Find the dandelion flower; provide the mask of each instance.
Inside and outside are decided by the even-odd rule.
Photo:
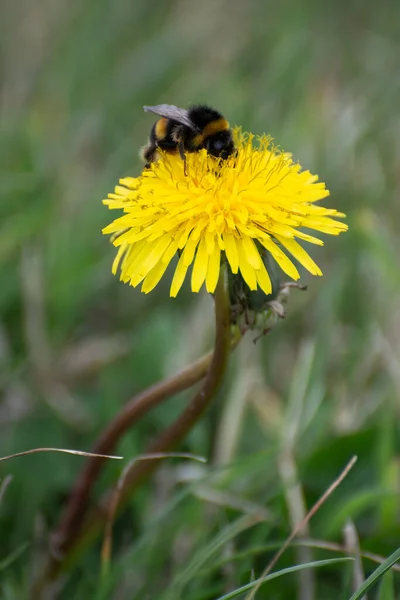
[[[237,155],[220,162],[203,150],[186,155],[186,168],[180,156],[164,153],[159,161],[153,164],[138,177],[125,177],[104,202],[111,209],[122,209],[125,214],[118,218],[102,231],[106,234],[114,234],[113,243],[119,248],[113,264],[114,274],[121,266],[121,280],[135,286],[142,284],[141,290],[147,294],[158,284],[174,256],[179,255],[169,294],[176,297],[192,264],[191,290],[198,293],[204,283],[208,292],[214,292],[219,276],[221,261],[226,260],[232,273],[240,273],[251,290],[261,289],[268,295],[271,291],[271,282],[261,254],[267,251],[289,277],[296,280],[300,277],[290,255],[313,275],[322,275],[321,271],[297,240],[323,246],[322,240],[302,229],[335,235],[347,230],[347,225],[337,220],[345,215],[336,210],[319,206],[316,202],[328,196],[329,192],[317,176],[302,170],[290,155],[275,147],[268,136],[255,137],[235,130]]]

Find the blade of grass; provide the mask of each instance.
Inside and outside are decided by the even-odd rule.
[[[24,451],[3,457],[0,457],[0,462],[8,460],[22,456],[43,452],[57,452],[75,455],[88,457],[105,458],[118,460],[122,460],[123,456],[100,454],[70,449],[44,447],[42,448],[37,448]]]
[[[229,593],[216,599],[219,600],[228,600],[254,588],[256,585],[259,586],[268,581],[290,573],[296,572],[308,568],[316,568],[354,560],[349,557],[342,557],[344,558],[329,559],[320,561],[316,561],[283,569],[256,580]]]
[[[204,564],[208,560],[223,546],[230,540],[237,536],[241,532],[251,527],[261,520],[254,516],[246,515],[226,527],[208,544],[200,549],[194,556],[187,567],[181,572],[180,572],[172,582],[164,597],[164,600],[175,600],[179,598],[185,586],[189,583]]]
[[[0,562],[0,572],[4,570],[8,567],[21,556],[30,545],[30,543],[29,542],[25,542],[17,548],[8,556]]]
[[[363,567],[361,558],[358,534],[355,526],[352,520],[348,519],[343,530],[343,536],[346,549],[347,550],[346,554],[354,556],[355,560],[353,567],[353,585],[351,591],[355,591],[362,584],[365,579]]]
[[[227,561],[241,561],[246,558],[256,556],[272,550],[276,550],[281,547],[283,542],[278,540],[267,544],[255,545],[245,551],[239,552],[230,556],[229,559],[223,559],[213,562],[213,564],[201,570],[202,575],[219,569],[224,566]],[[336,552],[351,556],[351,553],[342,545],[313,538],[309,539],[294,541],[290,543],[289,547],[308,546],[312,548],[326,550],[332,552]],[[385,562],[386,558],[377,554],[360,550],[360,557],[375,563],[381,564]],[[393,565],[392,569],[396,572],[400,572],[400,566]]]
[[[292,531],[292,532],[280,549],[275,555],[264,571],[263,576],[267,575],[274,567],[282,555],[301,529],[304,527],[331,495],[345,478],[353,467],[357,460],[357,456],[353,456],[344,469],[309,511],[306,516]],[[245,600],[253,600],[258,589],[256,585]]]
[[[373,572],[351,597],[349,600],[360,600],[379,580],[394,564],[400,560],[400,548],[399,548],[387,558],[385,562],[378,567]]]
[[[395,600],[395,594],[394,583],[393,570],[392,570],[383,575],[378,595],[377,600]]]
[[[6,490],[8,486],[11,482],[12,480],[12,476],[10,475],[8,475],[1,481],[0,486],[0,504],[4,496]]]
[[[103,578],[108,572],[111,558],[112,542],[112,532],[118,505],[125,481],[131,467],[138,461],[171,458],[175,458],[188,459],[206,463],[207,459],[201,456],[197,456],[189,453],[169,452],[171,453],[154,453],[147,455],[140,455],[129,462],[124,469],[118,482],[111,501],[110,504],[108,518],[106,522],[105,531],[101,553]]]

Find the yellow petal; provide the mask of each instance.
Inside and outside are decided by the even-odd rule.
[[[209,256],[207,251],[207,247],[206,243],[204,239],[202,239],[199,244],[192,272],[191,284],[191,288],[193,292],[198,292],[203,284],[205,280],[207,274],[207,270],[209,262]]]
[[[136,247],[134,244],[133,246],[129,246],[125,255],[121,266],[120,277],[121,281],[125,283],[130,282],[129,266],[134,258],[135,257]]]
[[[178,243],[174,241],[172,241],[170,245],[165,252],[161,262],[163,262],[167,264],[170,262],[177,252],[178,248]]]
[[[244,251],[247,259],[250,265],[255,269],[259,269],[261,261],[260,255],[253,240],[249,237],[243,235],[242,242]]]
[[[146,276],[161,259],[171,242],[171,239],[169,235],[166,235],[161,238],[154,244],[152,248],[148,253],[145,258],[141,261],[138,273],[140,274],[141,279]]]
[[[185,279],[188,268],[184,263],[184,254],[182,254],[178,262],[174,275],[170,290],[170,297],[176,297]]]
[[[212,234],[207,232],[205,236],[206,243],[207,247],[207,251],[210,256],[214,251],[215,239],[215,234]]]
[[[315,237],[305,233],[298,230],[297,230],[295,234],[296,237],[303,240],[308,242],[319,246],[323,246],[324,245],[323,241]]]
[[[147,240],[144,240],[130,247],[135,251],[131,252],[124,262],[123,267],[124,275],[129,277],[131,280],[135,278],[136,282],[131,284],[135,286],[144,278],[139,276],[141,264],[147,256],[149,251]]]
[[[286,255],[276,244],[271,238],[264,238],[259,241],[271,254],[278,264],[283,271],[290,277],[295,280],[299,279],[300,276],[297,269],[290,259]]]
[[[247,257],[245,253],[243,247],[242,242],[239,238],[237,241],[237,245],[239,257],[239,268],[242,275],[245,281],[251,290],[257,290],[257,281],[255,273],[254,268],[250,266],[247,260]]]
[[[118,251],[112,265],[112,273],[115,275],[118,269],[119,264],[128,247],[127,245],[123,245],[118,248]]]
[[[210,255],[209,259],[209,263],[207,272],[206,283],[206,288],[209,293],[214,293],[218,280],[220,271],[220,264],[221,260],[220,255],[220,249],[218,245],[215,245],[214,252]]]
[[[262,262],[261,264],[261,268],[255,272],[257,280],[258,283],[260,287],[267,295],[271,293],[272,291],[272,286],[270,278],[267,270],[264,264]]]
[[[141,291],[147,294],[154,289],[159,282],[168,266],[168,263],[163,263],[165,262],[160,261],[147,275],[144,280],[142,286]]]
[[[239,258],[238,251],[235,238],[232,234],[228,233],[223,233],[223,240],[225,245],[225,249],[226,255],[232,271],[235,275],[238,271],[239,265]]]
[[[185,265],[188,266],[193,262],[194,255],[197,247],[199,243],[199,239],[193,239],[192,235],[187,242],[186,246],[185,247]]]
[[[316,264],[304,249],[301,247],[299,243],[292,239],[288,239],[278,236],[277,237],[278,241],[292,254],[294,258],[308,270],[311,274],[321,276],[322,272],[320,268]]]

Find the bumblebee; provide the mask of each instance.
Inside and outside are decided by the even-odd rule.
[[[160,117],[152,127],[148,144],[142,149],[142,156],[148,168],[152,162],[158,161],[159,156],[158,149],[173,153],[179,153],[183,161],[185,161],[185,152],[195,152],[204,148],[211,155],[222,159],[226,159],[236,152],[232,137],[232,133],[228,123],[221,113],[205,105],[195,105],[186,110],[167,104],[162,104],[155,106],[144,106],[144,111],[154,113]]]

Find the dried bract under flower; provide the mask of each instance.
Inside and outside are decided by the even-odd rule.
[[[214,291],[218,280],[221,262],[225,256],[232,273],[240,273],[251,290],[260,288],[268,295],[271,291],[271,282],[260,253],[260,248],[269,253],[288,276],[295,280],[299,278],[298,270],[288,255],[292,256],[312,274],[321,275],[321,271],[297,240],[322,245],[322,240],[301,230],[314,230],[321,233],[335,235],[347,229],[347,225],[335,219],[346,216],[336,210],[318,206],[316,202],[330,195],[323,182],[293,161],[290,155],[273,146],[270,136],[256,138],[252,135],[235,130],[237,155],[222,161],[212,157],[204,150],[186,155],[186,174],[183,160],[177,155],[164,153],[159,161],[154,163],[137,178],[128,177],[121,179],[120,183],[104,202],[111,209],[122,209],[125,213],[104,229],[103,233],[114,234],[113,243],[119,248],[113,266],[113,273],[121,266],[121,280],[135,286],[142,284],[141,290],[147,294],[159,283],[173,257],[180,251],[170,291],[171,296],[177,295],[192,264],[191,290],[198,293],[204,282],[209,293]]]

